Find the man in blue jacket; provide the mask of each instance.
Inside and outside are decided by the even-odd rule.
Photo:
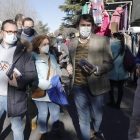
[[[16,22],[15,22],[11,20],[7,20],[3,22],[1,30],[2,39],[0,42],[0,53],[1,51],[0,60],[0,111],[0,119],[5,109],[8,114],[8,116],[10,119],[12,126],[11,128],[13,131],[14,140],[24,140],[23,129],[22,120],[21,122],[21,117],[27,110],[27,101],[26,86],[29,85],[37,78],[36,73],[34,62],[31,53],[27,51],[29,46],[29,42],[23,39],[19,40],[18,42],[17,35],[17,27]],[[7,73],[10,68],[13,64],[15,65],[14,70],[10,73],[13,73],[11,78],[10,76],[10,79],[7,75]]]

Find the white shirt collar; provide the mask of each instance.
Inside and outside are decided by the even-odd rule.
[[[85,41],[81,41],[80,37],[79,36],[79,41],[80,43],[84,43],[88,40],[90,39],[91,33],[88,38],[87,37]]]

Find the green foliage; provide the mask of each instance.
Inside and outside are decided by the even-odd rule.
[[[62,19],[66,22],[67,25],[74,25],[78,16],[81,14],[82,10],[82,8],[87,1],[88,3],[88,0],[65,0],[65,5],[61,5],[58,7],[68,15]]]
[[[37,26],[36,24],[35,28],[38,33],[43,35],[49,32],[50,28],[49,28],[47,23],[43,25],[42,21],[38,21]]]
[[[60,25],[66,27],[72,26],[70,27],[74,27],[74,25],[76,21],[78,16],[82,14],[82,7],[86,4],[84,3],[91,1],[89,0],[65,0],[64,5],[60,5],[59,8],[66,13],[66,17],[63,17],[64,22],[62,24],[64,25]],[[113,2],[117,0],[115,0],[108,0],[108,2]],[[103,1],[106,2],[106,0]]]

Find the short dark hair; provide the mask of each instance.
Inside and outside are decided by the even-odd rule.
[[[9,19],[9,20],[4,21],[2,24],[1,30],[4,30],[4,27],[6,23],[9,23],[14,25],[17,26],[16,22],[12,20]]]
[[[25,21],[32,21],[34,25],[34,22],[32,18],[28,17],[26,18],[22,21],[22,25],[24,26]]]
[[[121,46],[120,55],[123,55],[125,50],[125,46],[124,35],[121,33],[113,33],[113,37],[116,38],[121,41]]]
[[[61,42],[62,43],[66,43],[66,39],[62,39]]]
[[[63,33],[59,33],[58,36],[61,36],[62,34]]]
[[[84,21],[91,22],[93,27],[94,23],[94,20],[92,16],[88,14],[82,14],[84,15],[80,15],[77,19],[76,24],[76,26],[79,26],[81,19],[86,20]]]
[[[15,17],[15,22],[18,22],[16,21],[21,20],[22,22],[22,17],[25,15],[21,14],[17,14]]]

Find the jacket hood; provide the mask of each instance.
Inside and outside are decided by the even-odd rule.
[[[24,45],[22,46],[26,47],[27,51],[30,52],[32,51],[32,46],[27,39],[26,39],[22,37],[18,40]]]
[[[114,13],[113,12],[113,16],[120,16],[122,14],[123,10],[123,8],[121,7],[117,7]]]

